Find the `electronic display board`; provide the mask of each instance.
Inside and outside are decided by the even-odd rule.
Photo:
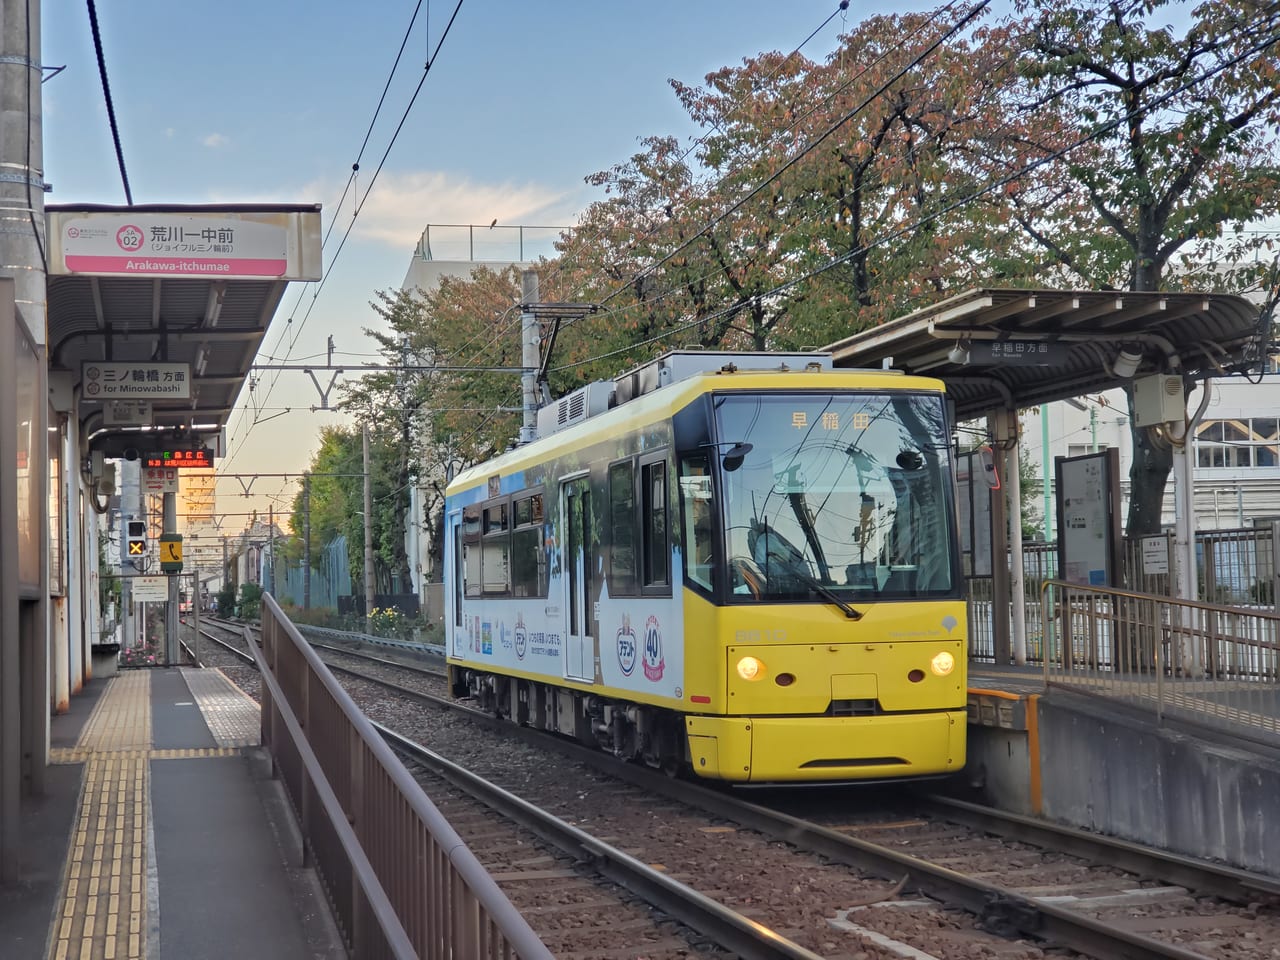
[[[191,469],[212,469],[214,465],[213,456],[207,448],[185,448],[149,453],[144,457],[142,467],[149,469],[168,468]]]

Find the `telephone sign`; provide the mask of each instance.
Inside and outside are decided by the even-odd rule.
[[[181,572],[183,564],[182,537],[176,534],[164,534],[160,539],[160,565],[162,572]]]

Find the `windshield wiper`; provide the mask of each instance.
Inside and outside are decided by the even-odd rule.
[[[803,583],[841,609],[850,620],[858,620],[862,618],[863,613],[854,608],[823,583],[808,573],[789,564],[786,572],[794,576]]]

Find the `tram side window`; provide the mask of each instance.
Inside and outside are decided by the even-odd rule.
[[[661,460],[641,465],[643,544],[643,587],[669,587],[669,564],[667,486],[666,460]]]
[[[512,592],[514,597],[545,597],[547,592],[547,557],[542,538],[543,506],[542,493],[515,500],[514,508],[511,561],[512,577]]]
[[[611,538],[609,591],[611,596],[634,595],[636,591],[636,519],[634,477],[634,461],[627,460],[613,464],[609,471],[609,499]]]
[[[483,512],[484,520],[482,571],[483,592],[486,596],[509,595],[511,590],[510,577],[510,533],[508,504],[504,502],[486,507]]]
[[[464,508],[462,522],[462,565],[466,597],[479,597],[481,593],[481,509],[477,504]]]
[[[681,458],[680,492],[684,507],[683,541],[685,553],[687,579],[708,590],[712,589],[713,549],[711,482],[706,455],[701,454]]]

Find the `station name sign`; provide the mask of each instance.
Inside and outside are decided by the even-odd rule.
[[[142,466],[147,469],[163,469],[167,468],[186,469],[210,469],[214,467],[213,457],[209,450],[204,448],[179,449],[149,453],[143,458]]]

